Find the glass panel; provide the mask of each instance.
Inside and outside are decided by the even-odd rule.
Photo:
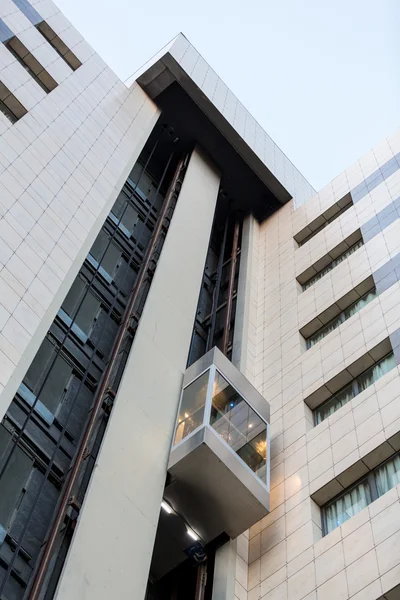
[[[72,373],[72,368],[61,355],[58,355],[53,365],[53,361],[55,356],[56,350],[55,346],[45,339],[34,359],[24,379],[24,384],[37,396],[40,390],[39,399],[53,414],[61,400]]]
[[[396,366],[396,362],[393,352],[379,362],[356,378],[357,391],[352,384],[327,401],[315,410],[315,424],[317,425],[336,411],[352,399],[355,395],[360,393]]]
[[[131,205],[129,201],[124,192],[121,192],[118,197],[112,209],[112,213],[117,217],[118,221],[121,219],[121,223],[131,234],[138,219],[138,214]]]
[[[376,297],[376,290],[372,290],[346,309],[324,327],[319,330],[314,334],[307,340],[307,344],[308,348],[310,348],[317,343],[340,325],[346,320],[355,314]]]
[[[35,356],[23,380],[28,387],[35,395],[41,386],[43,381],[47,374],[53,360],[55,349],[53,344],[49,340],[45,338]]]
[[[266,478],[267,448],[267,425],[228,382],[223,376],[216,372],[215,382],[214,380],[210,425],[254,472],[265,482]]]
[[[345,308],[344,314],[346,319],[348,319],[349,318],[360,310],[371,301],[376,297],[376,290],[372,290],[365,295],[357,301],[351,306],[346,309]]]
[[[369,487],[367,481],[364,481],[329,505],[325,508],[326,524],[327,533],[331,532],[332,530],[341,525],[364,508],[371,503],[371,496]]]
[[[388,461],[378,469],[375,474],[375,479],[379,497],[400,483],[400,456],[398,455],[392,459]]]
[[[337,318],[329,322],[325,327],[321,329],[315,334],[309,338],[308,343],[308,347],[312,347],[314,345],[326,336],[332,331],[336,329],[343,321],[343,316],[341,313]]]
[[[93,321],[97,314],[100,307],[100,301],[89,291],[84,298],[82,303],[82,299],[86,291],[87,285],[78,277],[74,282],[63,303],[62,308],[75,323],[86,335],[89,334]]]
[[[100,231],[90,251],[90,253],[108,274],[113,277],[120,259],[122,252],[119,248],[112,243],[109,244],[109,236],[104,231]]]
[[[332,263],[333,267],[334,267],[341,263],[342,262],[352,254],[359,248],[363,245],[363,241],[361,239],[343,253],[342,255],[335,259]]]
[[[207,371],[184,389],[181,402],[178,418],[178,423],[175,436],[174,444],[177,444],[203,423],[206,398],[209,375],[209,371]]]
[[[396,362],[393,352],[375,365],[370,369],[358,377],[357,381],[359,388],[359,392],[364,390],[396,366]]]
[[[326,274],[347,258],[359,248],[363,245],[363,241],[361,238],[360,240],[353,245],[353,246],[348,249],[340,256],[333,261],[326,267],[302,286],[303,287],[303,291],[307,289],[320,279]]]
[[[352,384],[345,388],[329,400],[316,409],[315,414],[315,423],[318,424],[320,423],[350,401],[354,396],[354,390]]]
[[[310,287],[319,280],[323,277],[330,271],[332,270],[334,266],[331,262],[328,266],[317,274],[311,279],[303,285],[303,290],[304,290]]]
[[[2,488],[2,492],[0,496],[0,526],[7,527],[15,509],[19,498],[32,467],[33,461],[18,447],[14,448],[14,444],[11,440],[11,434],[0,424],[0,467],[3,467],[11,451],[13,450],[11,457],[0,482]]]

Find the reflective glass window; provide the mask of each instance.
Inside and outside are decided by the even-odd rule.
[[[307,347],[310,348],[338,327],[344,322],[359,311],[376,297],[376,290],[372,290],[360,298],[354,303],[343,311],[326,325],[319,330],[307,339]]]
[[[377,487],[379,497],[400,483],[400,456],[396,455],[394,458],[388,461],[383,465],[376,470],[375,475],[375,479]]]
[[[174,444],[177,444],[201,425],[203,424],[208,382],[209,378],[209,370],[195,380],[183,390],[175,436]]]
[[[400,455],[396,454],[384,463],[375,468],[359,482],[322,507],[324,534],[328,534],[367,506],[372,502],[396,486],[400,483]]]
[[[56,357],[56,347],[47,339],[45,339],[39,349],[31,365],[24,378],[24,383],[53,414],[61,400],[72,373],[72,367],[60,354]]]
[[[350,401],[350,400],[370,386],[396,366],[396,360],[392,352],[379,361],[374,365],[356,378],[353,382],[315,409],[314,414],[315,424],[317,425]]]
[[[100,302],[90,291],[86,294],[87,285],[82,279],[76,278],[67,295],[62,305],[62,308],[65,312],[83,332],[87,335],[89,334],[91,327],[100,307]]]
[[[33,465],[33,461],[20,447],[14,447],[10,433],[5,429],[3,425],[0,425],[0,471],[4,468],[5,463],[8,462],[0,481],[2,492],[0,495],[0,526],[7,528],[13,514],[22,491]]]
[[[315,412],[315,425],[320,423],[334,413],[339,409],[350,401],[355,395],[354,385],[351,384],[342,390],[334,396],[317,408]]]
[[[264,481],[266,480],[267,445],[267,425],[261,418],[247,403],[223,376],[216,372],[213,388],[213,392],[210,425],[253,471]]]
[[[122,252],[112,241],[110,244],[110,238],[104,231],[100,231],[90,251],[90,253],[112,279],[115,274],[120,261]]]
[[[346,493],[341,496],[325,508],[326,526],[326,533],[330,532],[337,527],[341,525],[371,503],[371,495],[368,483],[369,482],[365,481],[359,484]]]
[[[346,259],[358,249],[363,245],[363,240],[361,239],[349,248],[341,255],[330,263],[322,270],[302,285],[303,291],[304,291],[310,287],[338,265]]]
[[[119,195],[111,211],[116,218],[119,225],[124,231],[125,229],[127,233],[132,234],[134,228],[137,222],[138,218],[138,213],[133,207],[130,203],[128,198],[124,192],[122,191]]]

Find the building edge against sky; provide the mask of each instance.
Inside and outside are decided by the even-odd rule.
[[[123,85],[50,0],[0,0],[0,412],[0,596],[7,598],[147,598],[267,600],[398,599],[400,578],[400,385],[400,258],[400,133],[387,139],[317,193],[244,108],[181,33],[127,85]]]

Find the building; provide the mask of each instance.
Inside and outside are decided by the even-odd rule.
[[[127,84],[122,83],[49,0],[0,0],[0,599],[131,600],[391,600],[400,598],[400,281],[400,133],[393,135],[317,193],[234,96],[183,35],[179,35]]]

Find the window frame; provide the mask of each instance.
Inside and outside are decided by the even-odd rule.
[[[29,50],[19,39],[16,35],[4,42],[4,44],[7,49],[17,61],[28,73],[32,78],[42,89],[47,95],[56,88],[58,84],[50,74]],[[43,73],[46,75],[47,83],[42,80],[41,76]],[[20,54],[13,44],[15,44],[19,49],[24,51],[24,54]],[[29,57],[31,64],[25,59]],[[36,73],[33,66],[37,68],[38,72]]]
[[[396,451],[389,457],[369,471],[369,472],[361,477],[347,488],[339,493],[320,507],[321,513],[322,536],[324,537],[343,525],[343,523],[328,532],[326,513],[327,508],[328,508],[342,497],[349,493],[362,483],[367,482],[371,498],[371,502],[367,506],[371,504],[393,488],[391,488],[382,494],[379,495],[376,483],[375,475],[377,471],[387,463],[390,462],[396,458],[396,456],[400,456],[400,451]],[[353,517],[350,517],[346,522]]]
[[[351,191],[350,191],[339,200],[333,204],[326,210],[297,233],[293,237],[299,248],[300,247],[307,243],[311,239],[321,231],[328,225],[333,222],[354,205]],[[322,223],[315,228],[315,223],[319,222],[321,219],[325,219]],[[303,238],[303,234],[306,230],[310,231]],[[335,210],[334,214],[331,213]]]
[[[338,218],[354,205],[352,199],[345,206],[340,208],[340,210],[331,217],[327,219],[318,227],[309,234],[300,242],[296,240],[298,247],[302,247],[304,245],[309,241],[316,235],[324,229]]]
[[[44,19],[35,25],[36,28],[43,37],[49,44],[66,63],[70,67],[72,71],[76,71],[83,64],[75,54],[52,28]],[[63,52],[59,46],[59,45],[64,46],[66,50]],[[51,35],[50,32],[53,34],[55,35]],[[57,47],[56,42],[58,45]]]
[[[313,416],[314,426],[318,425],[325,421],[327,417],[321,421],[317,422],[317,411],[322,407],[331,401],[342,392],[348,388],[352,387],[353,392],[353,396],[345,405],[352,400],[357,396],[365,390],[360,390],[359,385],[358,379],[360,378],[381,363],[390,356],[394,356],[394,352],[392,348],[392,350],[383,356],[371,366],[366,369],[360,373],[350,382],[341,388],[330,397],[316,407],[313,411]],[[372,386],[380,377],[371,384]],[[335,412],[340,409],[337,409]]]
[[[1,80],[0,83],[0,111],[13,125],[21,118],[27,114],[27,111],[20,101],[18,99]],[[10,100],[13,108],[9,106]],[[17,113],[15,109],[18,109],[19,113]]]
[[[351,309],[359,302],[369,295],[369,294],[374,293],[374,298],[371,299],[370,302],[374,300],[379,294],[374,286],[372,289],[366,292],[355,301],[344,309],[319,329],[318,329],[306,339],[307,350],[310,349],[318,343],[328,335],[342,324],[354,315],[351,315],[345,319],[345,313]],[[310,346],[310,342],[314,336],[326,329],[336,320],[340,319],[340,321],[336,327],[316,342]],[[353,314],[357,314],[365,305],[358,310]]]
[[[312,287],[315,283],[321,279],[350,256],[356,251],[364,245],[364,241],[362,235],[360,238],[345,250],[342,254],[338,256],[334,259],[320,271],[314,275],[308,280],[302,284],[302,292],[304,292],[308,289]],[[353,249],[353,252],[349,252]]]

